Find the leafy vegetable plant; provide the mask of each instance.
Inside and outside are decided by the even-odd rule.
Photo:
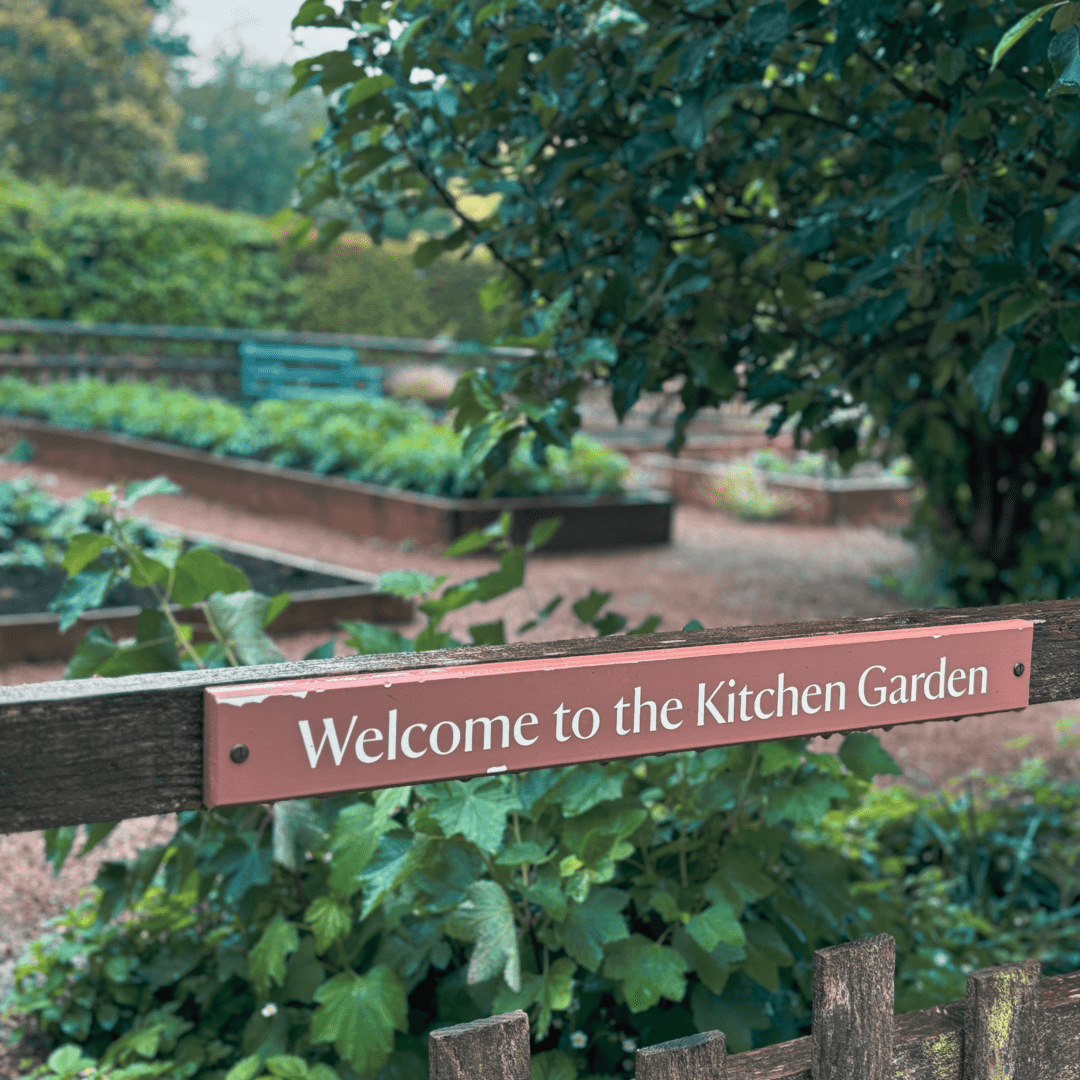
[[[447,426],[434,423],[426,407],[389,400],[321,402],[263,401],[249,407],[156,383],[110,383],[93,379],[35,385],[10,375],[0,379],[0,413],[40,417],[65,426],[116,431],[143,438],[158,439],[226,455],[258,458],[275,464],[405,489],[448,495],[521,495],[571,492],[598,494],[621,492],[627,468],[626,459],[581,435],[545,453],[534,435],[527,435],[502,464],[506,467],[491,481],[467,453],[460,436]]]

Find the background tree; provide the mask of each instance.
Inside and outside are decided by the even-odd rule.
[[[184,196],[194,201],[209,202],[221,208],[270,215],[287,205],[294,189],[298,169],[312,157],[312,144],[325,126],[325,109],[319,95],[308,92],[289,97],[293,80],[289,66],[248,61],[241,52],[219,54],[214,77],[197,86],[183,85],[175,97],[185,116],[177,134],[180,150],[203,157],[205,164],[201,173],[184,186]]]
[[[179,153],[175,136],[181,113],[168,84],[169,56],[185,51],[187,42],[154,29],[154,20],[166,3],[144,0],[22,0],[0,6],[0,142],[4,163],[26,179],[50,178],[64,184],[80,184],[101,188],[123,187],[142,193],[174,189],[197,168],[198,162]]]
[[[584,378],[606,378],[619,412],[667,378],[681,376],[685,411],[673,441],[696,411],[743,392],[755,405],[777,405],[773,431],[788,421],[813,447],[832,448],[846,466],[865,456],[909,454],[927,492],[917,512],[917,530],[933,549],[934,592],[969,602],[1075,595],[1080,589],[1080,547],[1073,467],[1078,432],[1073,383],[1080,347],[1078,163],[1080,53],[1076,26],[1040,24],[991,71],[991,54],[1004,29],[1027,11],[1027,2],[840,0],[827,4],[607,0],[378,4],[347,0],[340,14],[318,1],[303,5],[296,24],[353,26],[352,46],[297,65],[298,85],[320,85],[335,103],[308,206],[351,204],[375,236],[390,210],[416,215],[436,205],[455,210],[459,227],[419,250],[419,259],[486,244],[504,270],[500,284],[485,291],[489,306],[503,298],[524,308],[523,337],[545,350],[535,363],[474,376],[459,387],[459,422],[470,429],[473,450],[497,470],[525,426],[564,442],[577,423],[574,401]],[[473,217],[458,204],[465,194],[498,194],[497,208]]]

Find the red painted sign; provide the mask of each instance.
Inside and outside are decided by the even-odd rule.
[[[206,690],[205,801],[209,807],[409,784],[723,745],[802,736],[1015,709],[1027,705],[1033,629],[1031,621],[1008,620],[997,622],[533,660],[210,688]]]

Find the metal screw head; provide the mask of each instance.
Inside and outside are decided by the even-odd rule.
[[[241,764],[247,760],[250,754],[249,746],[243,744],[237,744],[232,747],[229,757],[235,764]]]
[[[1023,675],[1025,670],[1025,665],[1021,662],[1017,662],[1013,668],[1013,672],[1015,676],[1019,677]]]

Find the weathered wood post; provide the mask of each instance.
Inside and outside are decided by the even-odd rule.
[[[637,1050],[635,1057],[635,1080],[727,1080],[727,1059],[725,1035],[719,1032],[713,1031],[674,1040]]]
[[[518,1011],[434,1031],[429,1034],[429,1080],[529,1080],[531,1048],[528,1015],[523,1011]]]
[[[814,1080],[891,1080],[893,1073],[893,1041],[895,942],[888,934],[818,950],[814,955],[813,979],[811,1074]]]
[[[978,971],[968,975],[964,1011],[963,1080],[1036,1080],[1040,1073],[1036,1017],[1039,1001],[1040,963],[1034,959]]]

